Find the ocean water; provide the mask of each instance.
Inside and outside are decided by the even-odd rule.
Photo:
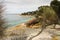
[[[4,17],[6,24],[5,22],[5,26],[12,27],[13,26],[17,26],[15,25],[23,23],[27,22],[27,21],[32,19],[34,17],[29,16],[25,16],[15,15],[5,15],[2,17]]]

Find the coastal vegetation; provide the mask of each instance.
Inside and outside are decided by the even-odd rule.
[[[29,40],[30,40],[35,37],[39,35],[41,33],[42,33],[43,30],[48,26],[54,24],[54,27],[52,28],[55,28],[55,26],[58,22],[58,18],[55,12],[52,8],[53,7],[46,6],[43,6],[39,7],[39,12],[41,10],[40,14],[38,13],[37,13],[34,15],[38,21],[38,23],[41,23],[42,27],[41,31],[36,35],[30,38]],[[41,17],[40,18],[40,16],[41,16]]]
[[[59,24],[60,14],[60,10],[59,12],[60,8],[60,1],[56,0],[52,0],[54,1],[51,1],[50,6],[43,6],[37,7],[39,8],[35,11],[23,13],[20,15],[30,15],[35,17],[36,19],[37,20],[33,22],[33,23],[37,21],[37,23],[40,22],[40,23],[43,22],[44,19],[46,23],[45,22],[46,25],[55,24]]]
[[[29,23],[31,25],[33,23],[34,24],[40,23],[42,25],[42,28],[41,31],[37,35],[35,35],[36,36],[30,37],[30,39],[29,40],[32,40],[35,37],[42,33],[43,30],[45,29],[47,26],[52,25],[54,24],[53,28],[55,29],[56,24],[59,24],[59,21],[60,21],[60,1],[56,0],[51,1],[50,6],[40,6],[40,7],[38,7],[38,10],[33,12],[33,11],[32,12],[22,13],[22,15],[31,15],[31,16],[34,16],[36,18],[36,21],[33,21],[32,23]],[[37,22],[36,21],[37,21]],[[35,23],[36,22],[36,23]]]
[[[4,35],[5,25],[4,27],[5,22],[3,18],[4,7],[3,2],[4,1],[0,1],[0,40]]]
[[[59,12],[60,8],[60,1],[56,0],[52,0],[54,1],[51,1],[50,6],[53,8],[57,15],[60,20],[60,10]]]

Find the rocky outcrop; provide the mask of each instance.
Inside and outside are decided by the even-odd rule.
[[[33,19],[27,22],[26,23],[27,26],[33,25],[39,22],[36,18]]]
[[[30,37],[37,35],[40,30],[41,30],[39,27],[41,26],[36,24],[35,25],[30,25],[28,28],[26,23],[23,23],[13,27],[9,28],[5,30],[5,34],[7,37],[9,37],[9,38],[14,38],[14,39],[17,38],[18,39],[18,38],[20,39],[20,38],[23,38],[21,40],[23,40],[24,38],[26,38],[26,40],[29,40]],[[45,39],[45,40],[51,40],[52,37],[51,37],[51,33],[52,35],[52,36],[54,31],[53,30],[52,31],[50,27],[52,27],[52,25],[50,27],[47,27],[47,29],[44,30],[42,33],[32,39],[32,40],[44,40]],[[56,25],[57,28],[59,28],[60,27],[60,25]],[[48,28],[50,28],[48,29]],[[56,31],[56,30],[54,29]],[[37,29],[36,28],[37,28]]]

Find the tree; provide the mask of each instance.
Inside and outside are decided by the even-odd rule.
[[[40,32],[36,35],[32,37],[31,36],[29,40],[31,40],[43,32],[46,27],[50,25],[55,24],[54,27],[55,29],[55,27],[58,22],[58,18],[55,12],[52,8],[52,7],[47,6],[43,6],[39,9],[41,10],[41,14],[39,16],[42,16],[42,25],[41,31],[38,31]],[[38,18],[38,20],[41,20],[39,17]],[[38,14],[37,13],[37,15],[38,15]],[[39,22],[40,22],[41,21],[39,21]]]
[[[5,28],[3,27],[5,26],[3,26],[5,22],[4,23],[3,14],[4,10],[3,1],[0,1],[0,37],[1,37],[5,34],[3,32]]]
[[[52,24],[57,24],[58,22],[58,17],[56,13],[52,7],[50,6],[41,6],[40,8],[39,6],[39,11],[41,11],[37,14],[35,15],[41,16],[42,16],[42,19],[45,18],[46,22],[47,25]],[[40,14],[41,15],[39,15],[39,14]]]
[[[51,1],[50,5],[54,10],[58,16],[59,20],[60,18],[60,1],[56,0],[52,0],[54,1]]]

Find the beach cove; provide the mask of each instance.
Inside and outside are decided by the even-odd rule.
[[[29,38],[38,34],[38,33],[41,29],[39,28],[39,26],[35,27],[35,25],[32,26],[31,27],[27,27],[25,23],[33,19],[30,19],[27,17],[26,21],[25,20],[21,23],[20,22],[17,24],[14,25],[14,26],[9,27],[5,30],[5,36],[6,36],[5,38],[2,39],[9,40],[13,39],[13,40],[17,39],[18,40],[20,39],[20,40],[29,40]],[[38,36],[36,38],[34,38],[32,40],[42,40],[45,39],[45,40],[48,40],[49,39],[49,40],[52,40],[52,38],[51,35],[53,35],[55,29],[52,29],[52,31],[50,29],[46,29]],[[52,34],[51,33],[49,33],[49,31],[53,32]],[[42,37],[44,33],[44,37]],[[25,16],[24,16],[24,19],[25,19]],[[10,17],[12,17],[13,18],[11,15]],[[15,16],[14,18],[16,18]],[[58,38],[60,38],[60,36]],[[19,17],[20,18],[20,17]],[[13,20],[14,20],[14,19]],[[27,20],[28,19],[28,20]],[[20,21],[20,20],[19,20]],[[16,22],[16,21],[15,21]],[[52,26],[53,26],[53,25]],[[36,28],[37,28],[37,29]]]

